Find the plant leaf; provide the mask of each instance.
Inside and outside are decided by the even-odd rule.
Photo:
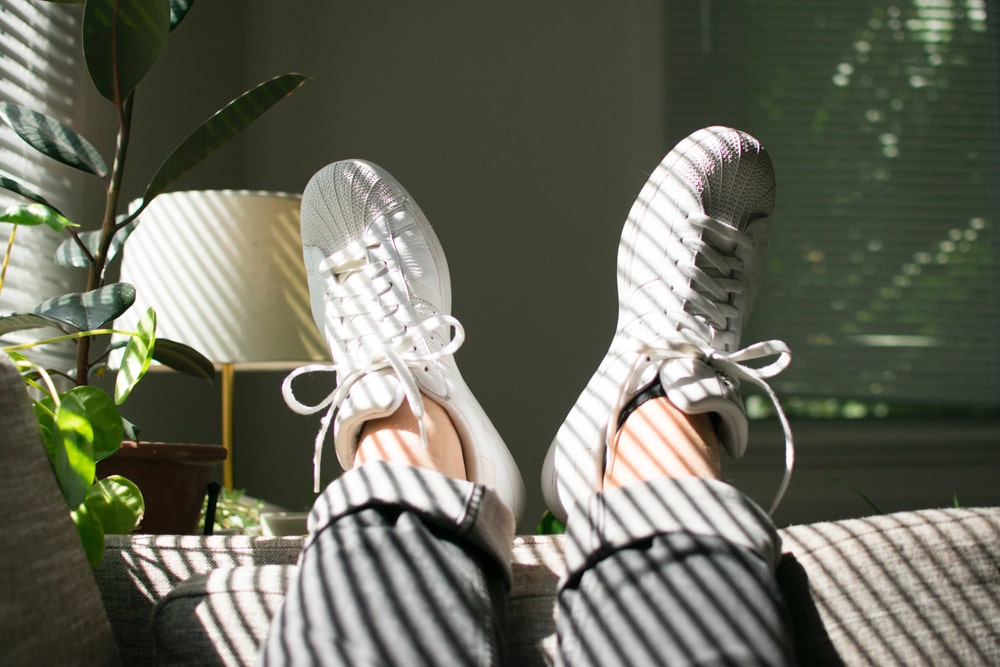
[[[193,4],[194,0],[170,0],[170,31],[177,27],[185,17]]]
[[[139,438],[140,429],[135,424],[124,418],[122,418],[122,423],[124,434],[123,439],[137,441]]]
[[[170,0],[89,0],[85,4],[83,22],[83,48],[88,70],[95,86],[102,96],[120,106],[147,74],[159,58],[169,33],[170,15]]]
[[[37,307],[34,312],[69,328],[76,331],[86,331],[98,329],[122,314],[131,306],[135,299],[135,288],[129,283],[115,283],[86,293],[73,293],[60,296],[45,302]]]
[[[62,330],[63,323],[61,322],[37,313],[14,313],[8,315],[0,316],[0,336],[16,331],[26,330],[43,327],[53,327]]]
[[[37,203],[47,206],[58,213],[58,209],[39,194],[38,194],[14,180],[0,175],[0,188],[8,190]]]
[[[550,511],[546,510],[540,519],[536,529],[536,534],[542,535],[549,534],[561,534],[565,533],[565,525],[554,516]]]
[[[55,428],[54,421],[54,403],[50,396],[46,395],[34,403],[34,409],[40,430],[41,430],[50,462],[54,470],[56,468],[59,452],[55,445],[55,440],[53,433]]]
[[[107,166],[102,156],[89,141],[65,124],[40,112],[12,103],[0,102],[0,116],[14,131],[20,138],[37,151],[63,164],[103,178],[107,175]]]
[[[94,455],[94,432],[91,424],[86,415],[86,406],[73,394],[65,394],[55,412],[55,417],[52,430],[53,444],[55,451],[55,472],[61,489],[69,507],[76,507],[84,501],[87,491],[94,481],[96,466]]]
[[[68,238],[57,247],[54,257],[54,262],[59,265],[80,268],[89,268],[90,262],[88,257],[79,246],[75,239]],[[133,220],[116,232],[109,247],[106,261],[111,262],[120,251],[128,237],[135,230],[139,220]],[[88,249],[92,255],[96,255],[100,246],[102,232],[97,230],[78,233],[77,237]],[[120,219],[125,216],[119,216]]]
[[[92,386],[78,386],[61,395],[64,403],[67,396],[72,396],[74,403],[90,423],[93,433],[93,455],[96,463],[114,454],[120,449],[124,434],[124,429],[120,412],[111,397],[102,389]]]
[[[160,167],[146,188],[140,210],[178,178],[228,141],[276,104],[296,90],[307,79],[302,74],[288,73],[263,82],[235,99],[217,112],[179,144]]]
[[[884,514],[884,512],[862,491],[852,484],[835,476],[831,476],[830,479],[835,482],[846,486],[862,499],[876,514]]]
[[[91,487],[84,502],[88,510],[98,518],[102,526],[104,534],[128,534],[137,527],[144,514],[144,500],[141,492],[137,485],[123,476],[113,475],[99,481]]]
[[[154,360],[174,370],[184,374],[213,382],[215,375],[215,368],[213,362],[192,347],[169,339],[157,338],[153,353]]]
[[[137,325],[137,334],[130,337],[126,346],[122,359],[120,368],[116,376],[115,389],[115,403],[121,405],[144,375],[152,362],[155,343],[156,316],[153,309],[149,308],[140,319]]]
[[[96,568],[103,558],[105,545],[104,531],[99,518],[82,502],[77,508],[69,513],[74,523],[88,561],[92,568]]]
[[[17,205],[7,208],[0,216],[0,222],[31,226],[45,224],[57,232],[61,232],[67,227],[79,227],[75,224],[50,207],[36,203],[25,205]]]

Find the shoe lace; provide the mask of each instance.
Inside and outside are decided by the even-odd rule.
[[[682,311],[668,313],[680,328],[688,329],[703,338],[711,333],[705,330],[707,326],[719,332],[730,331],[731,322],[742,327],[742,312],[731,302],[734,296],[743,294],[746,286],[744,276],[745,262],[742,256],[753,250],[754,241],[750,235],[714,218],[703,215],[690,215],[689,219],[693,227],[702,230],[704,234],[682,237],[681,242],[689,252],[692,261],[678,262],[677,267],[688,280],[688,284],[681,283],[672,286],[683,305]],[[731,247],[732,251],[722,251],[722,247]],[[707,235],[713,240],[705,240]]]
[[[464,328],[455,317],[434,312],[421,318],[407,301],[400,298],[393,285],[388,264],[384,261],[371,261],[370,251],[382,244],[377,238],[367,238],[331,255],[319,264],[318,269],[324,276],[328,293],[328,304],[336,304],[335,308],[327,307],[327,335],[344,346],[344,358],[333,363],[308,364],[292,371],[282,382],[282,393],[287,405],[297,414],[310,415],[325,410],[314,444],[314,492],[319,492],[322,451],[331,423],[354,385],[366,375],[388,369],[392,371],[402,385],[407,402],[417,420],[421,439],[426,448],[428,441],[423,421],[424,405],[413,367],[425,367],[428,363],[452,354],[464,343]],[[336,372],[337,386],[317,404],[302,403],[294,394],[293,382],[304,374]],[[447,343],[437,349],[427,344],[428,335],[445,328],[453,332]],[[409,310],[409,317],[388,317],[401,309]]]
[[[682,243],[699,262],[679,262],[677,266],[690,281],[689,285],[675,285],[674,289],[684,307],[666,312],[670,321],[676,323],[676,333],[668,332],[647,338],[640,331],[627,339],[631,342],[634,360],[626,381],[620,388],[613,414],[617,415],[627,402],[629,388],[641,383],[644,370],[675,359],[697,358],[734,381],[746,381],[762,389],[771,401],[784,431],[784,473],[768,512],[773,514],[787,491],[794,467],[795,449],[790,425],[777,396],[767,380],[781,373],[791,363],[791,351],[783,341],[773,340],[756,343],[735,351],[720,351],[705,343],[712,341],[711,330],[727,332],[732,321],[742,328],[742,312],[731,303],[733,296],[743,294],[745,289],[743,253],[753,249],[754,241],[748,234],[709,216],[691,215],[690,219],[694,226],[717,238],[720,243],[712,243],[699,236],[683,237]],[[605,444],[609,446],[615,434],[616,420],[611,419],[607,425]],[[775,360],[761,367],[749,366],[746,362],[776,356]],[[719,249],[729,246],[731,253]]]

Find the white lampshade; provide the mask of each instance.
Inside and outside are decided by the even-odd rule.
[[[279,369],[328,358],[328,351],[312,319],[299,230],[300,195],[250,191],[177,191],[158,196],[140,216],[140,224],[126,242],[121,267],[121,280],[136,286],[136,303],[115,326],[132,328],[140,315],[151,305],[157,313],[157,336],[190,345],[217,364],[230,364],[249,369]]]

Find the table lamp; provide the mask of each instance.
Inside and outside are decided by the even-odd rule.
[[[139,315],[152,305],[157,314],[157,335],[192,346],[215,363],[221,374],[222,410],[222,443],[227,452],[222,483],[231,490],[233,483],[233,388],[235,368],[251,370],[280,370],[330,358],[312,318],[299,229],[300,195],[257,191],[215,190],[171,192],[158,196],[141,215],[139,225],[126,242],[121,267],[121,280],[136,286],[136,303],[115,326],[134,327]]]

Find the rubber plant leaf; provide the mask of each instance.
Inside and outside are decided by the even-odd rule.
[[[53,209],[42,204],[33,203],[31,204],[8,207],[0,216],[0,222],[4,222],[27,226],[46,225],[58,232],[62,232],[66,227],[78,227],[78,225],[69,220]]]
[[[24,142],[43,154],[61,163],[79,170],[104,178],[107,174],[107,166],[102,156],[91,143],[64,123],[42,113],[16,104],[0,102],[0,116]]]
[[[35,309],[35,313],[60,323],[62,327],[77,331],[86,331],[99,329],[125,312],[135,301],[135,288],[129,283],[115,283],[88,292],[67,294],[46,301]]]
[[[194,0],[170,0],[170,23],[169,28],[171,32],[176,28],[185,17],[193,4]]]
[[[0,176],[0,188],[13,192],[34,202],[47,206],[58,213],[58,209],[44,198],[42,195],[36,193],[13,179],[4,176]]]
[[[137,527],[144,514],[144,500],[140,490],[133,482],[119,475],[114,475],[100,480],[91,487],[84,501],[86,508],[98,518],[105,534],[128,534]]]
[[[179,144],[158,169],[145,191],[142,205],[132,215],[136,215],[178,178],[227,142],[272,107],[292,93],[305,81],[306,77],[300,74],[290,73],[281,75],[260,84],[236,98],[217,112]]]
[[[100,230],[77,233],[77,239],[67,238],[57,247],[54,257],[54,262],[59,265],[80,268],[90,268],[90,260],[86,253],[82,250],[77,240],[83,243],[93,257],[99,250],[102,234]],[[114,233],[107,255],[106,262],[110,262],[117,256],[128,237],[134,230],[139,220],[133,220]],[[119,216],[120,221],[125,216]]]
[[[102,388],[86,385],[72,388],[60,396],[63,403],[71,395],[77,408],[90,424],[93,432],[93,459],[98,462],[114,454],[120,449],[124,434],[121,415],[112,398]]]
[[[83,21],[83,49],[88,70],[95,87],[102,96],[120,106],[147,74],[159,58],[168,36],[170,21],[170,0],[86,0]]]
[[[136,332],[128,339],[115,382],[115,403],[121,405],[128,397],[133,389],[150,367],[153,357],[153,352],[155,344],[156,315],[153,309],[149,308],[138,321]]]
[[[215,369],[213,362],[192,347],[169,339],[157,338],[153,353],[154,360],[178,372],[201,379],[214,381]]]
[[[43,327],[53,327],[59,329],[63,329],[64,323],[35,313],[13,313],[8,315],[0,316],[0,337],[12,332],[33,329]]]

